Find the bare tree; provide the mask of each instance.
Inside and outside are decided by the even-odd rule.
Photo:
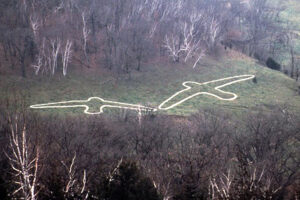
[[[62,163],[67,171],[68,175],[68,180],[65,187],[63,191],[66,199],[71,199],[69,198],[76,199],[84,200],[88,199],[89,195],[89,192],[86,187],[87,180],[86,177],[86,170],[84,170],[83,175],[82,181],[83,182],[79,183],[77,178],[76,177],[76,167],[75,162],[76,158],[76,154],[75,154],[72,159],[70,166],[67,166],[65,162],[63,160]]]
[[[193,65],[193,68],[195,68],[197,64],[200,60],[205,54],[205,49],[201,44],[201,39],[196,39],[195,36],[194,28],[195,28],[193,24],[189,26],[187,23],[183,23],[182,28],[182,36],[176,36],[172,35],[171,37],[167,36],[165,38],[165,43],[164,47],[166,47],[170,55],[173,59],[175,62],[179,62],[179,57],[183,56],[185,62],[194,57],[196,57],[196,60]]]
[[[40,73],[45,73],[50,71],[51,74],[52,72],[52,57],[50,48],[47,48],[46,45],[46,40],[45,36],[42,40],[41,45],[39,45],[38,54],[37,54],[35,59],[35,63],[32,64],[33,69],[34,67],[35,73],[37,75]],[[50,44],[49,46],[51,47]]]
[[[35,39],[37,36],[38,30],[40,26],[40,24],[39,20],[37,16],[31,15],[30,18],[30,26],[31,26]]]
[[[9,148],[11,152],[11,155],[8,155],[10,165],[12,169],[13,175],[17,178],[14,182],[18,187],[13,191],[12,195],[16,198],[19,194],[22,199],[29,200],[36,200],[38,196],[38,180],[37,180],[39,168],[39,151],[37,147],[35,155],[31,152],[31,148],[28,142],[28,138],[26,130],[26,125],[24,124],[21,130],[21,133],[19,133],[18,120],[16,116],[15,122],[12,122],[11,118],[9,118],[10,130],[10,139]]]
[[[213,49],[214,45],[215,46],[218,35],[219,37],[220,29],[220,23],[213,15],[209,21],[209,24],[207,24],[208,30],[208,41],[207,39],[209,49]]]
[[[52,49],[51,56],[51,69],[52,75],[54,75],[57,68],[57,65],[58,57],[61,45],[61,41],[58,39],[55,39],[51,40],[51,45]],[[50,63],[50,60],[49,61]]]
[[[224,200],[244,198],[247,199],[251,199],[256,198],[261,199],[273,199],[272,197],[282,188],[280,187],[276,188],[272,183],[271,178],[266,176],[264,169],[258,171],[255,166],[248,174],[249,165],[246,169],[245,166],[241,166],[242,174],[239,176],[234,178],[229,169],[227,174],[223,174],[217,178],[210,178],[209,185],[209,195],[210,199],[215,200],[219,199]]]
[[[205,54],[205,49],[203,45],[202,44],[202,40],[199,36],[199,32],[195,30],[196,28],[196,24],[200,21],[202,16],[195,13],[195,14],[190,16],[190,19],[189,24],[185,22],[182,29],[183,29],[183,48],[182,48],[185,54],[184,57],[184,61],[186,62],[191,58],[196,57],[196,60],[193,65],[194,69],[200,60]]]
[[[36,60],[36,64],[32,64],[33,69],[34,68],[36,76],[37,75],[38,75],[42,67],[43,63],[43,58],[41,54],[38,54]]]
[[[217,199],[217,197],[219,197],[223,199],[229,199],[230,197],[230,191],[234,177],[230,174],[230,170],[228,170],[227,174],[224,174],[224,172],[220,178],[219,176],[219,182],[218,184],[216,178],[210,178],[209,185],[209,195],[212,200]]]
[[[70,61],[72,54],[72,49],[71,51],[72,45],[72,41],[68,40],[67,40],[65,48],[63,52],[62,53],[63,69],[63,75],[66,76],[67,72],[68,65]]]
[[[90,29],[87,26],[87,14],[85,11],[81,13],[82,20],[83,24],[82,30],[83,38],[83,49],[86,59],[88,58],[87,55],[87,43],[88,37],[90,33]]]
[[[164,47],[166,47],[170,55],[173,59],[173,61],[178,62],[179,62],[180,54],[182,51],[182,49],[180,49],[180,45],[179,44],[180,38],[178,36],[174,36],[173,34],[170,36],[166,36],[165,38],[165,42]]]
[[[189,14],[183,13],[182,16],[179,16],[180,21],[177,23],[173,24],[174,31],[170,34],[166,34],[164,42],[164,46],[167,50],[174,61],[179,62],[180,57],[182,57],[185,63],[189,60],[194,59],[193,68],[195,68],[197,64],[200,60],[205,54],[206,50],[205,43],[206,42],[204,39],[205,29],[203,29],[206,19],[203,12],[195,9],[190,9]],[[176,9],[183,9],[181,4],[177,5]]]

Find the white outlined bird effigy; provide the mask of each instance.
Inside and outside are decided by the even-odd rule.
[[[163,102],[158,106],[158,109],[163,110],[168,110],[173,108],[185,102],[186,101],[199,95],[207,95],[212,96],[220,100],[225,101],[231,101],[235,100],[238,96],[238,95],[234,93],[221,90],[221,88],[240,82],[248,80],[255,78],[255,75],[241,75],[237,76],[234,76],[210,81],[201,83],[191,81],[187,81],[181,84],[186,88],[184,89],[179,91],[174,94]],[[209,88],[210,88],[209,92],[203,91],[204,87]],[[187,93],[192,93],[188,96]],[[176,102],[171,103],[169,102],[174,101]],[[177,101],[173,100],[177,98]]]
[[[58,102],[42,104],[31,105],[30,108],[35,109],[57,108],[85,108],[84,112],[85,114],[94,115],[103,113],[105,108],[113,108],[126,109],[138,111],[138,112],[143,111],[156,111],[156,109],[140,105],[135,104],[131,104],[113,101],[105,100],[99,97],[91,97],[86,100],[75,100]]]
[[[153,108],[135,104],[124,103],[120,102],[105,100],[99,97],[91,97],[86,100],[78,100],[64,101],[51,103],[31,105],[30,108],[35,109],[58,108],[85,108],[84,113],[91,115],[100,114],[104,112],[103,109],[108,108],[114,108],[134,110],[139,112],[144,111],[150,111],[154,112],[158,110],[168,110],[174,108],[187,101],[199,95],[208,95],[216,98],[223,101],[232,101],[237,99],[238,95],[232,92],[225,91],[221,89],[227,86],[244,81],[254,79],[256,75],[239,75],[210,81],[201,83],[190,81],[183,82],[182,85],[186,88],[179,91],[174,94],[159,105],[158,108]]]

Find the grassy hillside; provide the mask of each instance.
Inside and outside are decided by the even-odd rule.
[[[232,55],[227,55],[220,59],[205,58],[196,69],[192,69],[191,64],[172,64],[170,63],[160,64],[161,62],[153,63],[143,67],[141,72],[132,72],[131,76],[123,75],[119,78],[108,71],[99,71],[82,67],[78,67],[70,66],[70,73],[66,78],[59,75],[52,77],[31,76],[25,80],[15,73],[10,73],[6,71],[1,71],[5,67],[0,67],[0,99],[5,99],[10,98],[15,93],[21,93],[25,95],[25,102],[27,107],[33,104],[37,104],[67,100],[82,100],[93,96],[97,96],[109,100],[150,106],[156,108],[165,100],[177,91],[184,89],[181,83],[188,81],[204,82],[227,77],[246,74],[254,74],[257,78],[257,84],[250,80],[229,86],[223,89],[235,93],[239,96],[234,102],[222,101],[212,97],[202,95],[194,98],[175,108],[168,111],[159,111],[163,113],[179,115],[188,115],[195,112],[199,109],[208,108],[224,109],[234,111],[233,113],[242,113],[259,109],[270,110],[276,106],[289,106],[291,111],[300,112],[300,99],[298,85],[291,79],[279,72],[263,67],[251,59],[235,52],[231,52]],[[282,15],[285,20],[290,21],[295,33],[300,34],[300,6],[297,0],[286,0],[283,4],[286,8]],[[52,109],[36,110],[36,112],[48,113],[71,114],[81,114],[83,109]],[[288,51],[274,60],[280,60],[287,69],[290,65],[290,55]],[[295,39],[295,50],[299,59],[300,53],[300,39]]]
[[[257,84],[251,80],[239,83],[223,88],[224,90],[236,93],[239,97],[234,102],[221,101],[213,97],[201,95],[190,100],[177,107],[166,112],[162,111],[159,112],[178,115],[188,115],[193,113],[200,109],[206,108],[229,109],[237,113],[242,113],[260,108],[266,110],[270,110],[275,106],[280,106],[289,105],[292,111],[300,111],[300,99],[295,81],[281,73],[264,67],[254,62],[254,60],[239,55],[229,58],[227,56],[218,60],[207,58],[195,69],[188,65],[180,64],[153,64],[143,67],[142,72],[133,72],[130,79],[127,75],[117,79],[113,78],[109,72],[89,72],[82,73],[80,70],[71,74],[67,77],[59,77],[57,76],[48,78],[42,77],[35,77],[23,79],[18,76],[8,75],[0,75],[1,95],[2,99],[13,94],[21,91],[26,97],[26,105],[61,101],[66,100],[75,100],[86,99],[92,96],[96,96],[104,98],[104,99],[151,106],[156,107],[170,96],[176,92],[183,89],[182,82],[189,81],[203,82],[233,76],[247,74],[253,74],[257,76]],[[48,113],[71,114],[81,114],[84,109],[72,108],[66,109],[50,109],[36,110],[36,112]],[[106,113],[111,111],[105,110]]]

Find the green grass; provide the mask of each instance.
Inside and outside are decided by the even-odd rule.
[[[297,93],[297,86],[295,82],[283,74],[277,71],[271,70],[257,64],[253,60],[247,59],[222,59],[217,61],[207,58],[195,69],[190,66],[182,64],[176,64],[144,66],[141,72],[133,72],[130,79],[122,78],[117,81],[108,81],[112,77],[98,73],[92,73],[88,75],[80,75],[83,73],[75,72],[66,78],[58,76],[47,78],[35,77],[24,79],[16,76],[8,75],[4,76],[0,74],[0,80],[1,90],[0,94],[2,99],[8,96],[21,91],[26,97],[26,105],[36,104],[69,100],[77,100],[86,99],[92,96],[98,96],[110,100],[156,107],[171,95],[180,90],[183,89],[182,82],[189,81],[203,82],[231,76],[247,74],[255,74],[257,77],[257,84],[251,80],[232,85],[222,89],[238,94],[239,98],[232,102],[228,102],[217,100],[216,98],[202,95],[194,98],[173,109],[166,112],[160,111],[161,113],[165,113],[173,115],[189,115],[196,112],[200,109],[210,108],[221,109],[228,109],[236,113],[243,113],[260,108],[267,110],[271,110],[274,106],[280,106],[289,105],[292,111],[300,112],[300,97]],[[83,113],[83,109],[78,108],[74,109],[69,108],[67,109],[43,109],[34,111],[46,114],[53,114],[51,113],[78,115]],[[105,112],[112,112],[107,110]]]
[[[294,38],[292,42],[293,46],[294,44],[294,49],[296,57],[300,58],[300,38],[299,40],[300,34],[300,7],[299,0],[284,0],[286,1],[282,1],[282,5],[286,8],[285,9],[282,13],[281,18],[282,18],[284,22],[289,24],[289,28],[291,28],[293,32],[299,36],[298,38]],[[291,62],[291,56],[289,51],[285,52],[287,53],[283,53],[279,60],[280,60],[282,64],[289,67]]]
[[[286,9],[285,10],[283,13],[282,17],[286,20],[288,20],[291,24],[292,22],[292,26],[295,30],[296,31],[300,31],[300,5],[298,0],[284,0],[286,1],[282,1],[282,2]]]
[[[177,64],[159,64],[144,66],[141,72],[132,72],[131,79],[121,78],[118,80],[112,80],[111,74],[95,73],[86,73],[87,69],[75,72],[70,68],[71,73],[66,77],[57,76],[51,77],[33,77],[25,79],[14,75],[0,75],[0,100],[11,96],[15,93],[21,93],[25,94],[25,102],[27,107],[32,104],[46,103],[67,100],[81,100],[93,96],[98,96],[110,100],[156,107],[171,95],[180,90],[183,89],[182,82],[187,81],[192,81],[203,82],[226,77],[245,74],[256,74],[258,83],[254,83],[250,80],[224,88],[226,90],[236,93],[239,97],[236,101],[230,102],[221,101],[211,97],[202,95],[194,98],[177,107],[166,112],[159,112],[175,115],[189,115],[196,112],[200,109],[212,108],[217,109],[226,109],[238,114],[258,109],[271,110],[276,106],[290,106],[290,110],[296,113],[300,111],[300,97],[298,93],[297,84],[291,79],[281,73],[264,67],[247,58],[245,59],[220,59],[217,61],[212,59],[206,58],[196,69],[192,69],[191,65]],[[282,15],[283,19],[291,22],[294,30],[300,33],[300,5],[298,0],[281,1],[286,8]],[[50,109],[36,110],[35,112],[46,114],[77,115],[83,113],[83,109],[78,108],[74,109]],[[284,65],[288,66],[290,61],[288,52],[279,59]],[[295,41],[296,55],[300,56],[300,39]],[[112,111],[106,110],[106,114]]]

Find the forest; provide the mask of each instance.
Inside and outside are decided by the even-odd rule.
[[[86,200],[90,199],[109,200],[269,200],[295,200],[300,198],[300,32],[300,9],[297,0],[53,0],[1,0],[0,5],[0,199],[21,199],[30,200],[45,199]]]
[[[228,1],[218,0],[194,0],[190,1],[178,0],[174,1],[170,0],[165,1],[157,0],[119,0],[115,1],[101,0],[89,0],[85,1],[75,0],[58,1],[10,0],[2,0],[1,5],[1,41],[4,57],[7,62],[12,68],[18,67],[21,75],[25,77],[28,71],[46,75],[54,74],[58,71],[65,76],[68,71],[68,67],[72,62],[76,62],[86,67],[103,67],[121,73],[129,73],[134,70],[140,70],[142,63],[154,59],[158,56],[170,57],[174,62],[192,62],[194,69],[203,56],[210,54],[216,54],[219,43],[226,48],[234,48],[266,64],[270,67],[282,71],[297,79],[299,75],[298,60],[295,41],[299,36],[289,21],[282,19],[281,14],[284,9],[280,1],[254,0],[232,0]],[[290,63],[281,69],[279,62],[283,62],[279,57],[287,50]]]

